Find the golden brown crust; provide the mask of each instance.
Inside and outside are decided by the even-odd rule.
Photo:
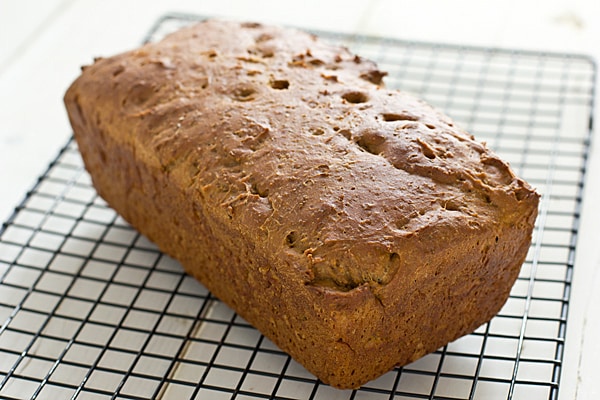
[[[402,92],[383,89],[382,74],[373,63],[300,32],[261,25],[208,20],[134,51],[94,62],[70,88],[64,98],[81,153],[99,194],[136,228],[149,237],[241,315],[323,381],[342,388],[356,387],[396,366],[406,364],[471,331],[492,317],[504,303],[526,254],[537,212],[538,196],[503,161],[424,102]]]

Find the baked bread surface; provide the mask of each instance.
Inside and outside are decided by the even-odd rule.
[[[383,88],[383,75],[373,63],[302,32],[257,24],[209,20],[172,34],[163,40],[114,57],[98,59],[84,70],[65,95],[65,103],[83,159],[99,194],[121,215],[254,326],[324,382],[340,388],[355,388],[395,367],[407,364],[476,328],[496,314],[504,304],[527,253],[537,212],[538,195],[491,151],[426,103],[402,92]]]

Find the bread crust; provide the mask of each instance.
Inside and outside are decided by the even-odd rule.
[[[355,388],[397,366],[406,364],[477,328],[496,314],[504,304],[527,253],[537,212],[538,196],[528,184],[516,176],[505,162],[431,106],[405,93],[383,88],[383,75],[373,63],[300,31],[256,24],[209,20],[172,34],[162,41],[110,58],[98,59],[83,71],[64,96],[78,146],[98,192],[108,204],[256,328],[324,382],[340,388]]]

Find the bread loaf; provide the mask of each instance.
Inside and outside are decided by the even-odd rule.
[[[500,311],[526,257],[537,212],[538,195],[497,156],[426,103],[401,91],[383,88],[384,73],[372,62],[299,31],[250,23],[208,20],[172,34],[165,39],[113,57],[96,59],[67,90],[65,102],[78,146],[98,193],[128,222],[181,264],[213,293],[324,382],[339,388],[355,388],[395,367],[407,364],[478,327]]]

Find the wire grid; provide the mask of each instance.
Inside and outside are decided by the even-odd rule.
[[[377,60],[381,68],[388,71],[387,84],[425,97],[494,149],[542,194],[539,216],[530,250],[507,304],[495,318],[472,333],[407,366],[399,368],[355,391],[341,391],[322,384],[185,273],[180,266],[130,227],[96,195],[73,141],[68,142],[0,232],[0,397],[4,399],[93,399],[102,398],[135,399],[488,399],[557,399],[558,393],[584,179],[592,129],[592,104],[594,100],[595,65],[588,57],[418,43],[371,37],[338,35],[320,32],[328,40],[344,43],[363,56]],[[153,40],[198,18],[186,15],[170,15],[160,19],[147,38]]]

